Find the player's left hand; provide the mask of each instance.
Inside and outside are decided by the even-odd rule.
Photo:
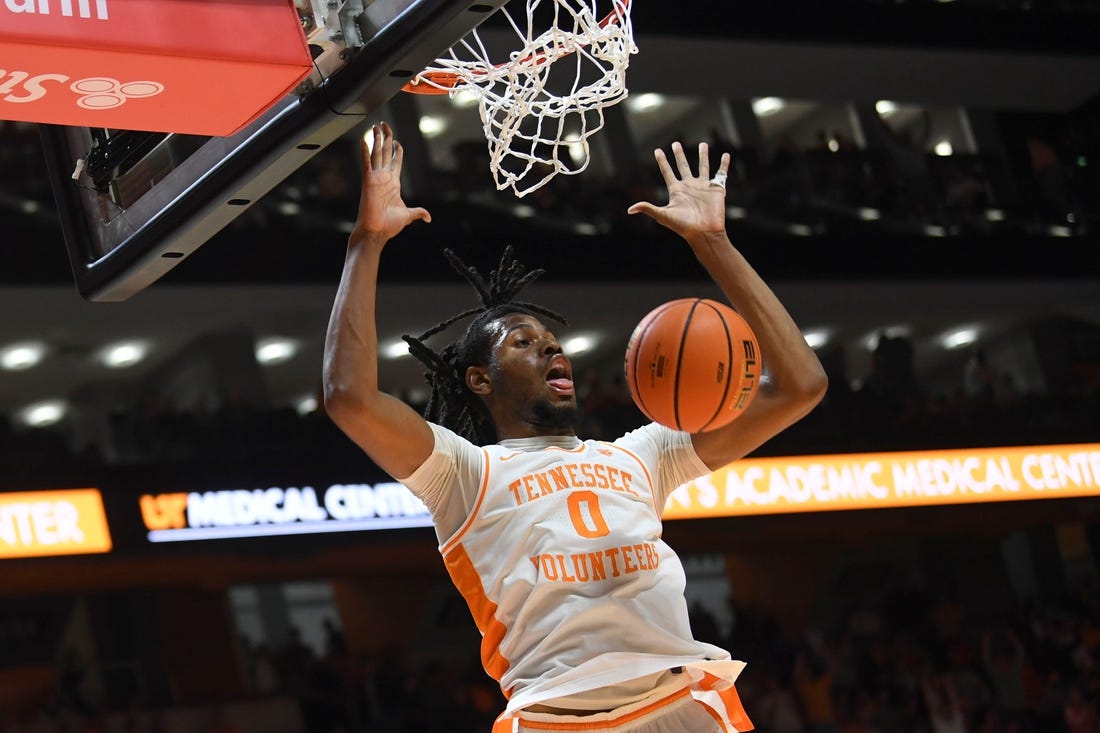
[[[372,144],[368,146],[366,136],[361,141],[361,158],[362,180],[358,215],[352,234],[353,239],[361,235],[375,235],[385,243],[414,221],[431,222],[430,214],[422,207],[407,207],[401,195],[401,174],[405,149],[394,139],[393,131],[387,123],[377,125],[373,125],[368,135],[372,136]]]
[[[709,147],[705,142],[699,144],[698,175],[693,175],[682,145],[674,141],[672,148],[677,170],[674,171],[662,149],[657,149],[654,154],[669,194],[669,204],[660,207],[648,202],[638,202],[628,208],[628,214],[643,213],[686,239],[694,235],[720,232],[725,233],[725,183],[730,163],[729,153],[723,153],[718,170],[712,179],[710,174]]]

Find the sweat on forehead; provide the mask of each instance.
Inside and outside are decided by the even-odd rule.
[[[512,313],[498,318],[490,322],[488,326],[491,330],[497,333],[509,333],[517,329],[532,328],[548,332],[550,330],[546,324],[536,316],[524,313]]]
[[[510,319],[539,319],[536,313],[524,307],[509,304],[494,307],[480,313],[469,325],[468,333],[479,331],[485,333],[496,330]]]

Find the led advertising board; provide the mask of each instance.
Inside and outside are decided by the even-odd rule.
[[[113,548],[101,494],[97,489],[88,488],[12,493],[0,493],[0,559],[106,553]]]

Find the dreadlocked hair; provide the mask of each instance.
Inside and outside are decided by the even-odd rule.
[[[418,336],[402,335],[411,353],[428,371],[423,375],[432,390],[423,416],[480,445],[496,442],[497,434],[496,428],[482,401],[466,386],[465,375],[469,366],[487,366],[492,356],[490,339],[486,326],[497,318],[516,313],[546,317],[563,325],[567,323],[564,317],[552,311],[532,303],[514,300],[521,290],[543,274],[543,269],[528,270],[514,257],[512,247],[508,245],[503,252],[498,267],[491,271],[487,280],[473,266],[468,266],[450,249],[442,251],[452,266],[478,293],[479,305],[442,321]],[[474,316],[458,340],[437,352],[426,344],[427,340],[459,321]]]

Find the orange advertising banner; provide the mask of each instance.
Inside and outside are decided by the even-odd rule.
[[[97,489],[71,489],[33,492],[6,493],[0,494],[0,559],[104,553],[113,549],[101,495]]]
[[[663,518],[674,519],[958,504],[1100,495],[1100,443],[959,450],[828,455],[775,458],[743,459],[680,487],[670,496]]]
[[[312,60],[293,0],[235,0],[231,3],[202,0],[0,0],[0,119],[80,126],[224,136],[239,130],[293,90],[312,71]]]

